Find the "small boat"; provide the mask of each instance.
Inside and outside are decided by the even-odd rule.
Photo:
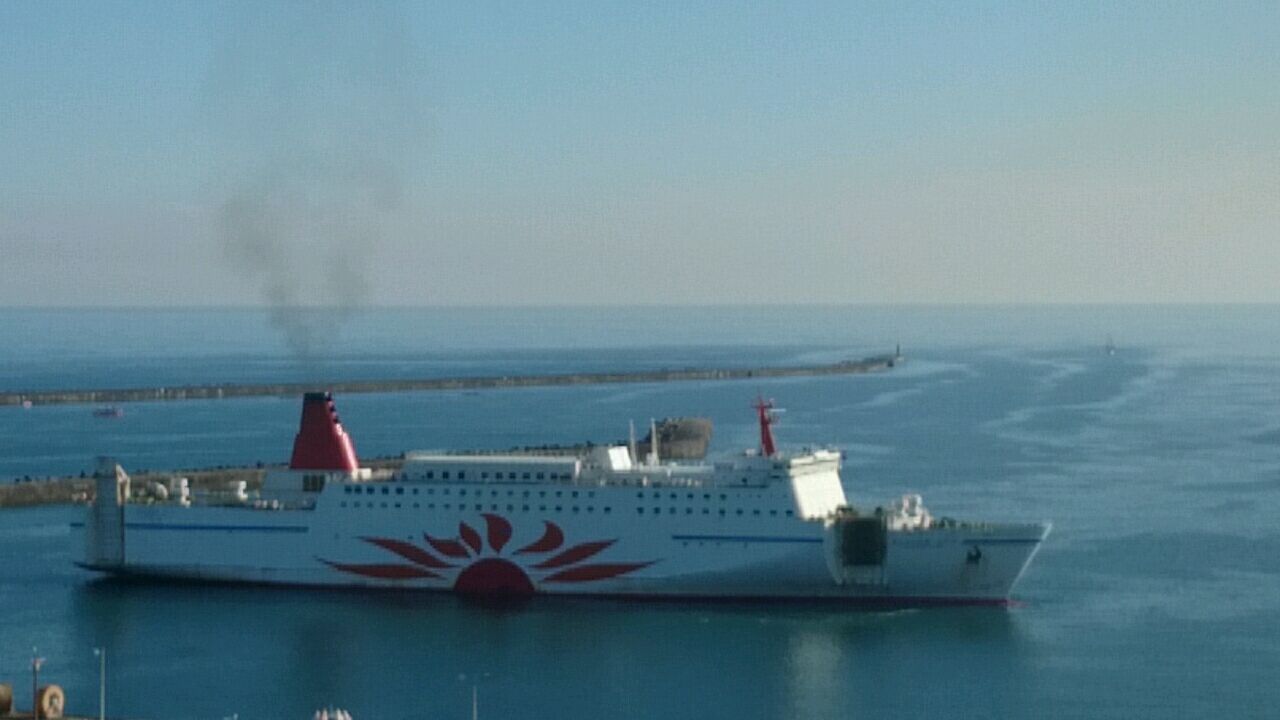
[[[93,416],[99,418],[120,418],[124,416],[124,412],[123,409],[115,406],[107,406],[98,408],[93,411]]]

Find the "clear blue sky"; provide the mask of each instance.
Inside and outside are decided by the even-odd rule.
[[[0,2],[0,305],[450,304],[1120,302],[1280,301],[1280,3],[777,3],[607,3],[419,4]]]

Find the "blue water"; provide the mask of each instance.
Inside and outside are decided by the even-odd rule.
[[[292,357],[261,314],[248,311],[0,311],[0,389],[463,374],[821,361],[885,351],[900,340],[911,360],[892,373],[862,376],[340,397],[340,409],[361,453],[621,439],[628,420],[690,413],[714,418],[714,450],[730,453],[755,441],[749,402],[759,391],[788,408],[777,431],[782,444],[814,443],[844,448],[848,491],[860,503],[880,503],[906,490],[921,492],[934,513],[969,518],[1053,520],[1055,531],[1018,589],[1016,608],[859,613],[826,606],[586,602],[540,598],[519,607],[488,607],[444,596],[133,584],[99,581],[71,565],[64,524],[77,513],[61,508],[0,512],[0,679],[14,682],[25,706],[31,646],[49,659],[44,674],[67,688],[73,711],[95,712],[97,668],[91,647],[107,646],[110,713],[154,718],[305,717],[325,703],[349,708],[358,719],[467,717],[472,684],[478,684],[482,717],[760,718],[935,717],[1274,717],[1280,698],[1272,678],[1280,662],[1280,314],[1275,307],[883,309],[879,308],[367,311],[334,332],[338,346],[315,357]],[[83,407],[0,408],[0,478],[80,472],[102,451],[137,469],[283,460],[298,418],[296,400],[257,399],[129,405],[120,420],[97,420]],[[1108,334],[1120,347],[1114,356],[1101,351]]]

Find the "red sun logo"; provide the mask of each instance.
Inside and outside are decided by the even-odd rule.
[[[609,540],[582,543],[563,549],[564,535],[559,526],[547,520],[541,538],[512,552],[509,557],[501,556],[513,534],[512,525],[502,516],[484,513],[487,545],[478,532],[464,522],[459,523],[459,536],[455,539],[436,538],[424,533],[427,549],[414,543],[390,538],[366,537],[359,538],[399,557],[399,562],[367,564],[351,564],[320,560],[336,570],[365,577],[387,580],[452,580],[452,588],[461,593],[493,595],[532,595],[538,585],[591,582],[618,577],[649,566],[653,562],[633,563],[603,563],[585,562],[617,542]]]

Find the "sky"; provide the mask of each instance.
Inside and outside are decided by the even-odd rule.
[[[1280,302],[1280,3],[686,3],[120,3],[104,2],[0,2],[0,306],[859,304]]]

